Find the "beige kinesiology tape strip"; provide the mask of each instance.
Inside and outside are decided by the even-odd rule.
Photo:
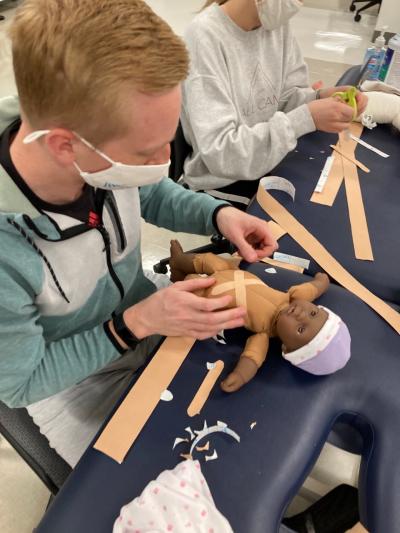
[[[360,260],[366,260],[373,261],[373,255],[367,222],[358,173],[355,165],[348,160],[344,158],[343,163],[345,179],[345,184],[348,207],[350,224],[351,228],[355,257]]]
[[[294,264],[286,263],[267,257],[261,259],[262,262],[275,266],[300,273],[304,273],[304,268]]]
[[[272,234],[275,239],[278,240],[287,233],[286,231],[273,221],[271,220],[267,222],[271,231]]]
[[[339,153],[341,157],[343,157],[353,163],[359,168],[368,174],[371,170],[362,163],[353,157],[349,154],[347,154],[334,145],[330,145],[330,147],[338,153]]]
[[[357,144],[352,138],[341,132],[339,139],[340,150],[349,157],[342,157],[343,173],[345,184],[349,216],[355,257],[360,260],[373,260],[373,256],[369,233],[359,178],[358,171],[354,163],[349,160],[354,158],[355,151]],[[357,124],[352,124],[351,131],[352,134],[358,130]]]
[[[355,159],[355,150],[358,144],[350,136],[343,132],[339,134],[338,146],[331,146],[334,150],[334,162],[322,193],[314,192],[311,198],[311,201],[325,205],[332,206],[344,178],[345,183],[347,202],[355,256],[358,260],[373,260],[373,254],[365,211],[357,166],[361,168],[366,172],[370,170]],[[354,136],[360,136],[362,132],[363,126],[357,123],[352,123],[350,127],[350,133]]]
[[[257,194],[257,201],[267,214],[289,233],[292,238],[333,278],[345,288],[357,296],[367,304],[392,326],[395,331],[400,334],[400,314],[382,300],[372,293],[352,276],[325,248],[303,225],[263,188],[263,181],[261,179]]]
[[[112,417],[95,443],[94,448],[104,453],[119,463],[122,463],[126,455],[138,436],[160,400],[162,392],[167,389],[193,346],[195,339],[190,337],[167,337],[128,394]]]
[[[262,281],[258,279],[245,279],[245,272],[241,270],[235,270],[234,273],[234,278],[232,281],[228,281],[224,283],[219,284],[212,289],[210,293],[213,297],[231,290],[234,290],[235,294],[236,304],[237,306],[241,306],[247,308],[246,286],[253,285],[263,285]]]
[[[332,206],[342,183],[344,178],[344,172],[342,158],[340,154],[334,151],[334,161],[326,183],[322,192],[314,192],[312,195],[310,200],[315,203],[318,203],[323,205]],[[360,137],[363,130],[362,124],[356,123],[351,123],[350,130],[351,134]],[[338,148],[341,149],[341,146],[346,145],[347,147],[346,138],[346,134],[342,133],[339,136],[339,144]],[[354,153],[357,144],[355,141],[351,140],[353,151],[352,153]]]
[[[224,367],[224,364],[222,360],[217,360],[214,364],[212,368],[208,370],[207,374],[194,397],[187,410],[187,414],[192,417],[200,413],[203,407],[209,396],[211,391],[214,386]]]

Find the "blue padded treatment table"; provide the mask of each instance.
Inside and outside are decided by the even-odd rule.
[[[327,157],[332,151],[329,146],[337,142],[337,135],[318,132],[304,136],[299,141],[296,150],[290,153],[270,174],[286,178],[292,182],[296,189],[295,203],[286,193],[272,191],[273,196],[281,202],[328,250],[350,273],[370,290],[383,299],[400,304],[400,248],[399,244],[400,212],[400,134],[389,125],[381,125],[373,130],[364,130],[362,139],[389,154],[391,157],[385,159],[360,145],[356,148],[356,157],[371,169],[370,174],[358,169],[362,193],[373,253],[374,262],[355,259],[344,181],[332,207],[309,202]],[[308,254],[288,234],[279,239],[280,252],[309,259]],[[248,209],[249,213],[269,219],[254,200]],[[307,273],[314,274],[322,269],[312,259]]]
[[[400,340],[398,335],[364,303],[337,285],[332,285],[329,291],[319,299],[320,303],[339,313],[348,325],[352,336],[352,357],[344,369],[328,377],[311,376],[287,362],[280,356],[280,344],[276,339],[271,342],[269,356],[255,378],[238,392],[230,395],[224,394],[216,384],[201,413],[193,418],[188,417],[186,410],[206,373],[205,361],[225,360],[225,368],[222,377],[230,371],[241,351],[248,333],[243,328],[226,332],[227,344],[222,345],[211,339],[196,343],[169,387],[174,396],[173,401],[159,404],[121,466],[97,450],[89,448],[46,513],[35,533],[110,533],[121,507],[140,494],[144,487],[163,470],[173,468],[180,459],[179,454],[188,452],[188,445],[182,444],[171,450],[175,438],[187,435],[183,428],[201,429],[205,419],[210,427],[221,419],[240,435],[241,443],[219,433],[200,441],[210,440],[210,452],[215,448],[220,458],[206,463],[201,459],[202,468],[217,506],[230,522],[235,533],[276,533],[285,510],[309,473],[318,456],[334,422],[345,418],[363,436],[364,446],[359,488],[361,519],[371,533],[398,533],[400,529],[400,465],[398,458],[400,447],[400,396],[398,389],[400,374]],[[287,290],[289,286],[309,280],[307,276],[281,269],[275,274],[265,273],[266,264],[244,266],[277,289]],[[250,424],[254,421],[258,423],[251,432]],[[201,458],[202,454],[195,452],[195,458]]]

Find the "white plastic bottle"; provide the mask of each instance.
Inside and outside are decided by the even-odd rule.
[[[385,29],[386,28],[382,29],[380,34],[375,40],[374,45],[368,48],[364,58],[363,66],[367,65],[365,75],[363,79],[368,80],[378,80],[380,70],[385,57],[386,51],[385,45],[386,43],[384,36]]]
[[[398,33],[393,37],[389,40],[387,49],[384,60],[381,67],[379,75],[379,80],[383,81],[388,84],[400,89],[400,34]]]

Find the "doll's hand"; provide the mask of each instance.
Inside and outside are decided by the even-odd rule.
[[[320,294],[322,294],[327,291],[328,287],[329,289],[330,281],[328,275],[325,273],[318,273],[316,274],[315,274],[313,283],[316,285],[320,292]]]
[[[242,356],[234,370],[229,374],[225,380],[221,382],[221,388],[226,392],[234,392],[241,388],[245,384],[253,378],[257,372],[258,368],[254,361],[248,357]]]

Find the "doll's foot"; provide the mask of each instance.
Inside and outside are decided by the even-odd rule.
[[[234,392],[238,390],[245,384],[253,378],[257,372],[258,368],[254,361],[247,357],[241,357],[236,367],[221,384],[221,388],[226,392]]]
[[[170,243],[170,278],[172,282],[183,281],[188,273],[195,273],[193,266],[193,254],[185,254],[178,240],[171,240]]]

